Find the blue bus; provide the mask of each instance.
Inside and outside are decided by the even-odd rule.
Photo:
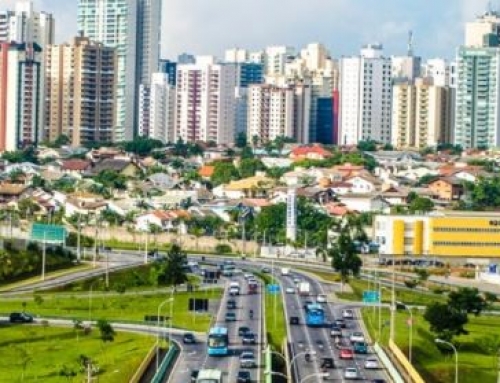
[[[323,306],[319,304],[315,303],[316,304],[310,304],[306,306],[306,325],[313,327],[319,327],[324,326],[326,322],[325,319],[325,312]]]
[[[225,356],[229,354],[229,350],[228,346],[229,344],[228,329],[225,327],[214,327],[210,329],[208,336],[207,352],[209,356]]]

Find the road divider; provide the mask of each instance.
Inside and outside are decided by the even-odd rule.
[[[377,343],[374,343],[373,349],[391,377],[394,383],[405,383],[405,381],[389,357],[381,346]]]
[[[425,381],[416,370],[406,357],[399,347],[394,343],[392,339],[389,342],[389,349],[393,356],[405,371],[409,379],[411,379],[410,382],[417,383],[425,383]]]
[[[180,353],[180,348],[172,339],[168,339],[171,345],[168,350],[159,367],[158,370],[151,381],[151,383],[159,383],[163,382],[166,377],[176,361]]]

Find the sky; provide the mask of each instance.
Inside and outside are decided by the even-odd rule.
[[[415,53],[426,58],[436,57],[453,58],[457,47],[464,41],[464,23],[473,19],[487,9],[489,3],[500,10],[500,0],[491,1],[485,0],[163,0],[162,58],[174,58],[182,52],[223,56],[224,49],[236,47],[258,50],[270,45],[289,45],[299,49],[311,42],[322,42],[334,57],[357,54],[364,43],[383,43],[386,55],[402,55],[406,53],[408,31],[413,30]],[[54,14],[56,21],[56,42],[67,41],[77,33],[76,18],[78,0],[33,0],[36,10],[43,10]],[[13,8],[16,0],[0,0],[0,10]]]

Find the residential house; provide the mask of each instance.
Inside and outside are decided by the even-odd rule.
[[[163,189],[171,189],[175,187],[179,184],[179,180],[174,178],[169,175],[165,173],[156,173],[151,175],[146,179],[154,186]]]
[[[380,196],[392,206],[399,205],[406,205],[408,196],[410,192],[410,189],[406,188],[390,186],[381,192]]]
[[[83,174],[88,172],[92,169],[92,164],[89,160],[73,159],[69,159],[67,160],[63,160],[61,164],[61,171],[66,174],[68,174],[78,179],[81,179]]]
[[[333,166],[332,169],[333,170],[341,174],[343,179],[346,179],[353,176],[366,172],[366,169],[361,165],[353,165],[349,163],[345,163],[345,164]]]
[[[162,231],[172,232],[174,231],[183,234],[187,234],[187,227],[186,223],[191,217],[190,212],[183,210],[155,210],[141,215],[136,218],[136,230],[144,232],[151,232],[151,226],[157,226]]]
[[[27,185],[21,184],[16,184],[5,181],[0,182],[0,204],[7,204],[19,201],[29,189]]]
[[[262,173],[258,172],[258,174],[252,177],[246,178],[241,180],[233,181],[226,185],[221,185],[213,189],[214,196],[221,198],[237,199],[248,198],[265,198],[274,185],[274,181],[270,178],[263,175]]]
[[[204,165],[198,170],[198,174],[199,174],[201,178],[209,180],[212,176],[214,172],[215,168],[215,166],[211,165]]]
[[[107,201],[105,201],[103,197],[95,194],[84,192],[76,192],[66,196],[65,197],[63,204],[65,211],[65,217],[69,218],[75,215],[92,216],[97,216],[101,212],[107,208]],[[59,201],[58,196],[54,192],[54,198]]]
[[[91,172],[92,175],[97,175],[101,172],[107,170],[114,171],[128,177],[136,177],[141,170],[137,163],[130,160],[122,159],[114,159],[110,158],[108,159],[104,159],[95,165]]]
[[[390,204],[384,198],[377,194],[366,193],[358,194],[352,193],[347,194],[338,196],[339,201],[351,211],[364,212],[387,212],[390,207]]]
[[[320,205],[324,205],[334,200],[335,196],[334,192],[330,188],[326,187],[321,187],[318,186],[314,187],[308,187],[298,188],[296,191],[297,196],[302,196]]]
[[[356,194],[363,193],[373,193],[381,189],[382,183],[379,179],[367,174],[360,174],[353,176],[346,179],[348,183],[352,184],[351,191]]]
[[[353,213],[348,207],[343,204],[339,202],[331,202],[325,205],[326,212],[330,215],[334,217],[340,217],[340,218]]]
[[[12,172],[21,172],[25,174],[32,175],[39,175],[41,170],[40,166],[37,165],[30,162],[24,162],[20,163],[14,163],[5,165],[4,172],[8,174]]]
[[[464,188],[463,181],[455,177],[442,177],[437,179],[430,182],[428,187],[439,199],[448,201],[457,200],[461,198],[464,193]]]
[[[341,195],[349,193],[351,193],[353,184],[348,182],[341,181],[339,182],[332,182],[329,186],[333,192],[337,195]]]
[[[315,144],[310,146],[300,146],[293,149],[292,150],[289,156],[293,161],[307,160],[324,160],[331,157],[332,153],[319,145]]]
[[[121,149],[112,147],[102,147],[98,149],[93,149],[86,154],[86,157],[91,160],[91,161],[96,162],[100,161],[104,159],[112,159],[126,156],[125,152]]]

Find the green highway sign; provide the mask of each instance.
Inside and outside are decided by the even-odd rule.
[[[56,244],[64,244],[67,235],[67,231],[65,227],[61,225],[51,225],[45,224],[33,223],[31,227],[30,236],[30,240],[33,241],[49,243]]]
[[[380,301],[380,296],[378,291],[372,291],[368,290],[363,292],[363,302],[366,303],[379,303]]]

